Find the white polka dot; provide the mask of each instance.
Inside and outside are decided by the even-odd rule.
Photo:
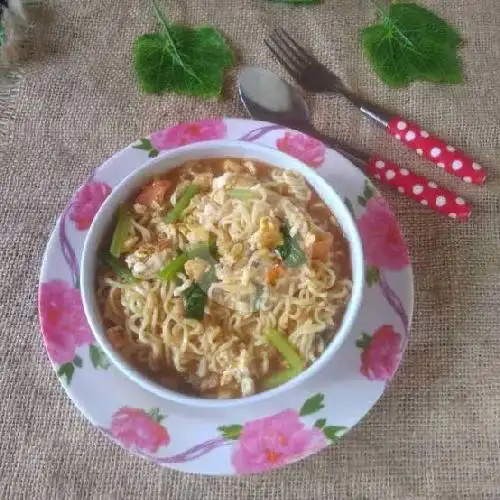
[[[422,155],[423,154],[423,150],[421,149],[416,149],[416,151],[418,155]]]
[[[393,179],[395,176],[395,172],[392,170],[387,170],[385,174],[386,178],[389,180]]]
[[[423,130],[420,133],[421,137],[426,138],[430,137],[429,136],[429,133],[427,131]]]
[[[465,204],[465,200],[461,197],[456,197],[456,199],[455,200],[458,205],[463,205]]]
[[[444,206],[446,203],[446,198],[443,196],[437,196],[436,199],[436,205],[439,207]]]
[[[472,181],[471,177],[467,176],[465,176],[464,178],[463,176],[463,181],[467,183],[471,183]]]
[[[403,121],[399,121],[397,124],[397,129],[403,131],[401,130],[405,130],[407,128],[407,124]]]
[[[418,184],[414,186],[413,187],[413,193],[416,195],[418,195],[422,193],[424,189],[422,185],[418,185]]]
[[[472,168],[476,171],[477,171],[481,170],[482,166],[475,162],[472,163]]]
[[[385,166],[385,162],[380,160],[377,160],[375,164],[376,168],[381,169],[383,169]]]
[[[425,199],[423,199],[419,202],[423,205],[426,206],[428,205],[428,201]]]
[[[446,146],[447,151],[451,152],[455,152],[457,150],[452,146],[448,146],[450,145]]]
[[[428,185],[431,188],[435,188],[433,189],[437,188],[437,184],[435,182],[431,181],[430,181],[429,180]]]
[[[457,159],[452,162],[452,169],[456,171],[457,170],[461,169],[463,165],[462,161]]]
[[[444,168],[445,166],[446,165],[442,162],[438,162],[440,163],[437,163],[437,166],[441,168]]]
[[[400,170],[400,174],[403,176],[408,176],[409,174],[409,170],[405,168],[401,168]]]
[[[448,214],[450,218],[451,218],[455,219],[457,216],[457,214],[452,212],[453,213],[450,213]]]
[[[381,178],[380,174],[376,174],[373,176],[377,179],[381,179]]]
[[[430,153],[431,157],[436,158],[440,155],[442,151],[441,150],[440,148],[435,147],[431,149]]]
[[[398,141],[399,140],[401,139],[401,135],[400,134],[396,134],[395,137]]]
[[[408,131],[405,136],[405,139],[408,141],[410,141],[416,138],[416,134],[412,131]]]
[[[404,193],[404,188],[401,186],[396,189],[401,193]]]

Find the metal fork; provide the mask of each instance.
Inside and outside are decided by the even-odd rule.
[[[358,108],[364,115],[385,129],[392,136],[399,140],[407,147],[416,151],[420,156],[424,156],[439,167],[469,183],[482,184],[486,178],[486,173],[482,167],[469,156],[441,139],[428,133],[416,124],[400,116],[380,109],[347,89],[339,77],[320,62],[316,58],[293,39],[285,30],[280,28],[272,32],[268,39],[263,41],[278,61],[304,90],[313,93],[337,93],[342,95]]]

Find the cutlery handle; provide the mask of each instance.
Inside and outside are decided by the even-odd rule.
[[[470,157],[466,154],[450,145],[441,139],[428,133],[417,125],[399,116],[394,116],[389,121],[387,125],[387,130],[389,134],[399,140],[409,148],[415,150],[420,155],[425,157],[439,167],[444,168],[446,172],[461,178],[464,182],[478,184],[483,184],[486,178],[486,173],[484,169]]]
[[[382,158],[375,154],[368,161],[366,168],[366,173],[371,176],[379,180],[383,184],[387,185],[410,198],[434,210],[439,213],[462,220],[468,219],[471,214],[471,206],[461,197],[444,188],[439,187],[436,183],[405,168],[401,167],[395,163]]]

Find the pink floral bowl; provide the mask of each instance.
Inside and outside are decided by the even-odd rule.
[[[141,387],[162,398],[187,406],[202,408],[216,408],[221,409],[252,404],[295,389],[305,381],[316,375],[327,365],[334,362],[333,357],[349,334],[357,315],[363,295],[364,273],[363,247],[359,233],[350,211],[332,187],[311,168],[299,160],[300,156],[293,157],[280,151],[249,142],[221,140],[210,140],[178,147],[147,163],[128,176],[114,188],[112,192],[101,193],[97,185],[98,194],[105,200],[95,215],[85,241],[81,261],[80,286],[85,315],[96,339],[113,364],[125,375]],[[120,205],[151,177],[165,172],[191,159],[218,157],[252,158],[285,169],[291,169],[301,173],[329,207],[341,226],[350,246],[353,285],[351,299],[346,309],[342,323],[335,337],[318,360],[299,375],[281,386],[246,398],[221,400],[212,400],[193,397],[170,390],[160,385],[141,373],[124,360],[113,348],[106,338],[95,296],[94,288],[97,265],[97,250],[109,231],[114,214]]]

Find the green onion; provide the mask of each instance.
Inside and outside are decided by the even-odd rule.
[[[164,217],[164,222],[169,223],[176,222],[180,217],[182,213],[187,207],[194,196],[198,193],[199,189],[198,185],[192,184],[186,188],[181,196],[175,205],[169,213]]]
[[[158,278],[166,282],[170,281],[176,277],[177,273],[182,271],[186,262],[188,259],[187,253],[181,253],[158,272]]]
[[[244,200],[259,198],[259,194],[256,192],[251,190],[243,189],[231,189],[229,192],[229,196],[233,198]]]
[[[284,384],[289,380],[295,377],[301,371],[297,371],[291,368],[288,368],[273,374],[268,377],[263,381],[263,385],[265,389],[272,389]]]
[[[116,258],[120,257],[122,247],[128,237],[132,221],[131,216],[126,206],[121,206],[118,210],[118,218],[117,223],[114,230],[110,247],[110,254]]]
[[[278,350],[285,360],[289,367],[297,372],[302,371],[304,367],[304,363],[292,344],[291,344],[287,338],[283,336],[275,329],[268,329],[265,333],[267,340]]]
[[[106,252],[107,253],[102,253],[99,257],[99,259],[103,265],[110,268],[114,273],[127,283],[134,283],[138,281],[133,275],[129,268],[121,262],[117,258]]]

